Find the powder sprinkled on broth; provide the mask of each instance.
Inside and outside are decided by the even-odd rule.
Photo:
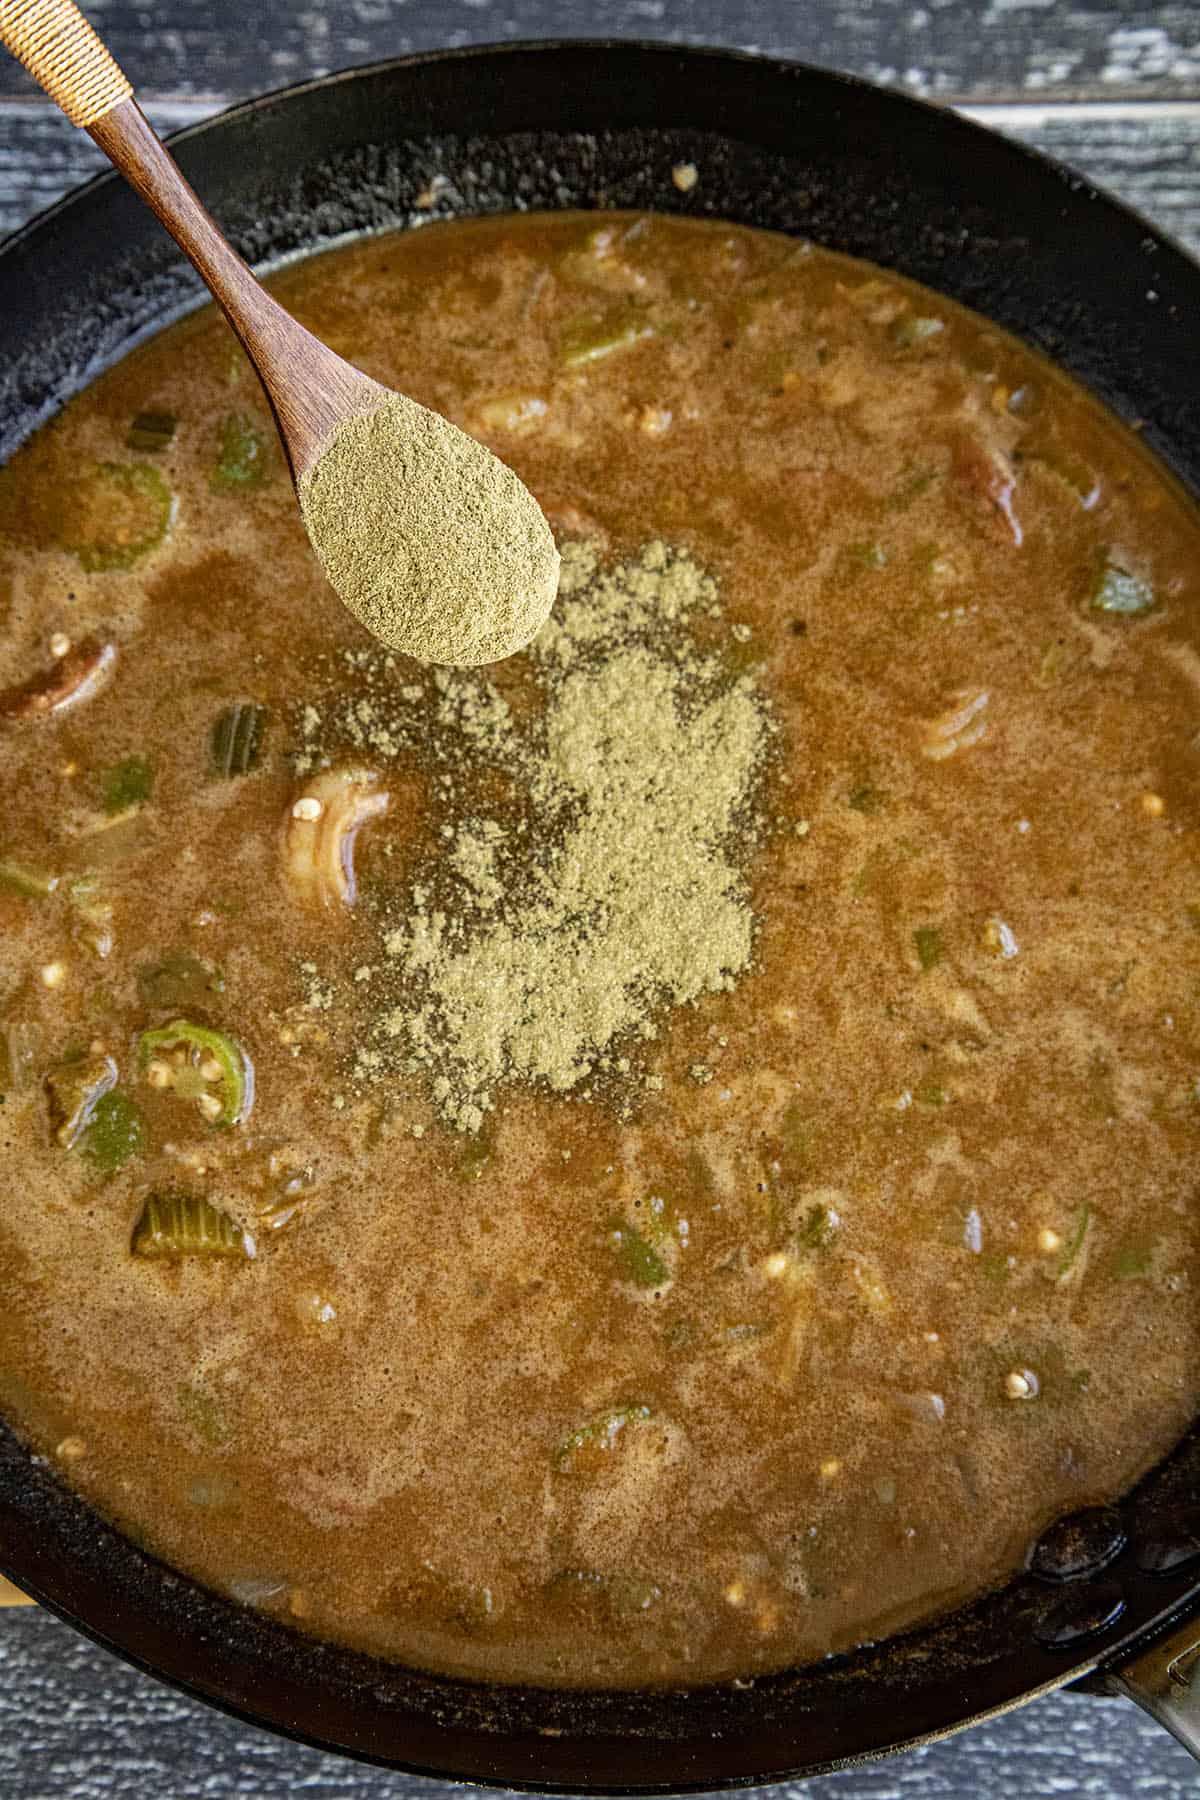
[[[517,755],[529,778],[534,819],[500,919],[462,940],[450,917],[428,913],[389,934],[384,948],[416,986],[419,1005],[401,1004],[388,1015],[385,1029],[415,1064],[451,1085],[442,1107],[462,1125],[477,1125],[494,1085],[521,1078],[567,1092],[600,1067],[611,1044],[625,1036],[654,1036],[657,1011],[728,987],[751,961],[752,920],[730,843],[753,787],[768,733],[763,707],[748,678],[714,685],[716,670],[679,641],[684,614],[713,588],[692,562],[656,545],[594,586],[595,561],[584,551],[571,558],[561,623],[540,653],[548,688],[542,745]],[[630,614],[646,636],[629,636]]]
[[[752,924],[742,870],[754,840],[751,803],[772,726],[751,678],[732,674],[719,655],[699,647],[688,622],[720,613],[715,582],[689,556],[654,541],[633,558],[605,569],[590,544],[565,547],[558,616],[544,627],[532,650],[540,705],[530,720],[517,721],[496,689],[479,678],[440,673],[435,681],[451,770],[451,803],[438,825],[438,852],[414,879],[407,900],[388,908],[379,979],[371,990],[377,1021],[353,1066],[359,1079],[399,1073],[423,1074],[444,1117],[462,1130],[478,1130],[499,1086],[519,1080],[567,1093],[592,1075],[628,1077],[630,1062],[616,1047],[654,1037],[661,1011],[728,988],[751,962]],[[467,777],[490,769],[517,782],[524,804],[520,820],[455,813]],[[343,707],[340,721],[353,740],[400,748],[405,738],[403,712],[393,728],[386,697]],[[309,738],[305,759],[321,753]]]

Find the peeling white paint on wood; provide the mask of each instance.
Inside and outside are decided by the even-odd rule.
[[[1084,97],[1110,89],[1160,98],[1185,98],[1196,82],[1200,29],[1196,0],[659,0],[347,0],[298,8],[286,0],[162,0],[153,12],[140,0],[93,0],[97,20],[143,97],[247,94],[270,82],[319,74],[359,61],[444,45],[561,36],[653,36],[689,43],[721,43],[845,68],[939,98],[979,101],[1047,91],[1063,97]],[[0,93],[29,96],[32,84],[10,65],[0,63]]]
[[[971,105],[961,109],[979,122],[1015,136],[1065,162],[1151,216],[1175,237],[1200,252],[1200,101],[1114,103],[1110,102]],[[7,233],[105,165],[102,155],[85,135],[74,131],[48,101],[0,100],[0,235]],[[146,108],[158,128],[167,133],[197,122],[222,108],[220,97],[150,101]]]

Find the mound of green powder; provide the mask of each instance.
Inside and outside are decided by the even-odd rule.
[[[512,470],[479,443],[434,412],[397,393],[373,411],[343,421],[298,486],[301,511],[311,542],[329,580],[348,609],[386,646],[425,662],[471,667],[503,659],[528,644],[549,615],[557,592],[560,559],[549,527],[535,499]]]
[[[728,665],[716,583],[688,554],[655,541],[628,559],[605,565],[590,545],[566,545],[558,608],[529,651],[527,707],[515,714],[491,679],[438,669],[429,683],[400,685],[385,676],[311,718],[310,756],[344,753],[391,762],[419,758],[431,778],[436,849],[419,860],[406,887],[380,909],[380,954],[370,960],[370,997],[355,1056],[356,1083],[416,1075],[448,1124],[475,1132],[500,1092],[517,1084],[555,1092],[588,1091],[594,1075],[622,1087],[639,1081],[637,1046],[654,1037],[664,1013],[732,987],[752,961],[754,924],[743,867],[755,843],[754,800],[774,724],[754,679]],[[706,621],[711,648],[703,650],[693,628]]]

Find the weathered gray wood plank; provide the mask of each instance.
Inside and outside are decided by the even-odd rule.
[[[90,0],[90,12],[144,97],[244,94],[364,60],[466,41],[607,34],[722,43],[801,57],[947,98],[998,99],[1045,93],[1057,97],[1188,97],[1200,94],[1200,14],[1194,0],[886,0],[610,0],[377,0],[343,0],[336,7],[272,0],[177,0],[153,14],[141,0]],[[0,70],[0,92],[23,94],[32,91],[21,73],[6,63]]]
[[[134,1672],[48,1616],[32,1611],[6,1613],[0,1623],[0,1794],[37,1800],[215,1800],[289,1800],[299,1792],[319,1800],[455,1800],[464,1790],[388,1774],[277,1740],[213,1713]],[[759,1790],[777,1800],[1180,1800],[1196,1793],[1196,1769],[1179,1746],[1128,1704],[1059,1694],[953,1739],[895,1760],[821,1779],[802,1788]]]
[[[1195,249],[1200,249],[1200,103],[1072,104],[970,107],[973,117],[1009,132],[1067,162],[1155,218],[1156,222]],[[86,136],[72,129],[47,101],[0,101],[0,235],[6,233],[103,165],[103,158]],[[163,101],[147,108],[161,130],[171,130],[204,117],[221,103],[214,101]]]

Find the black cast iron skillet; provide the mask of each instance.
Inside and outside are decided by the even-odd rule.
[[[905,272],[986,313],[1050,354],[1131,420],[1192,490],[1200,490],[1200,269],[1148,225],[1062,169],[951,115],[837,75],[720,53],[653,46],[574,43],[453,53],[374,66],[252,103],[173,140],[184,170],[249,260],[266,264],[356,232],[413,223],[434,174],[447,177],[436,213],[611,206],[706,214],[801,234]],[[431,1677],[303,1638],[167,1569],[103,1523],[0,1424],[0,1566],[31,1595],[137,1665],[244,1718],[319,1745],[416,1771],[491,1783],[583,1792],[678,1791],[771,1780],[831,1768],[929,1739],[1073,1679],[1132,1693],[1200,1745],[1200,1705],[1188,1682],[1200,1642],[1200,1430],[1119,1506],[1066,1522],[1042,1540],[1027,1572],[956,1616],[811,1669],[692,1692],[592,1694],[491,1687]],[[118,179],[107,175],[55,208],[0,250],[0,456],[135,340],[196,299],[195,280],[155,222]],[[671,183],[672,164],[694,161],[702,178],[686,197]],[[21,1178],[9,1144],[8,1179]]]

